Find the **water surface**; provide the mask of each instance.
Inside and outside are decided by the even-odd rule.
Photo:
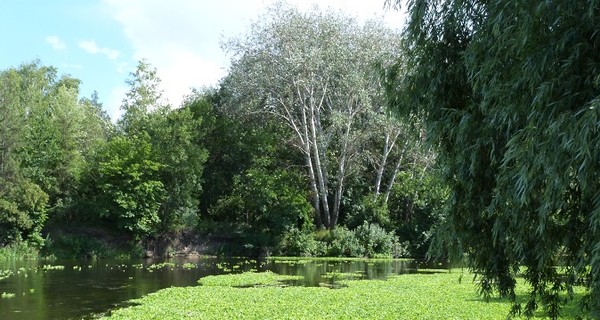
[[[72,260],[32,261],[0,261],[0,270],[10,270],[13,274],[5,279],[0,280],[0,295],[4,292],[16,295],[10,298],[0,298],[0,319],[8,320],[65,319],[89,319],[119,307],[125,306],[129,300],[172,286],[195,286],[199,278],[210,275],[248,271],[262,271],[269,270],[280,274],[304,276],[302,280],[290,284],[293,285],[337,287],[335,282],[341,273],[354,275],[358,278],[371,279],[381,279],[393,274],[415,272],[419,266],[416,262],[404,260],[379,260],[373,261],[304,259],[274,260],[259,261],[241,258],[197,258],[153,259],[123,261],[111,260],[76,261]]]

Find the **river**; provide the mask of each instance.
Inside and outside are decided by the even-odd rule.
[[[350,273],[365,279],[381,279],[393,274],[415,272],[419,266],[417,262],[405,260],[373,260],[369,261],[308,259],[268,260],[261,261],[239,258],[223,258],[190,257],[165,260],[152,259],[128,260],[94,260],[88,261],[58,260],[0,261],[0,279],[3,272],[10,275],[0,281],[0,319],[7,320],[64,319],[92,319],[113,309],[126,306],[128,300],[138,298],[149,293],[172,286],[195,286],[199,278],[210,275],[247,271],[262,271],[269,270],[281,274],[302,275],[304,280],[294,284],[307,286],[326,285],[335,286],[335,274]]]

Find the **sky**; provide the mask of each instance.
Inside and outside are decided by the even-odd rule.
[[[82,81],[80,96],[88,98],[96,90],[104,108],[114,121],[120,116],[120,106],[123,98],[128,89],[125,82],[140,60],[144,59],[156,68],[161,79],[165,98],[175,107],[179,106],[184,96],[191,92],[191,88],[200,88],[214,86],[226,75],[230,59],[221,48],[220,43],[228,38],[242,36],[274,0],[37,0],[0,0],[0,39],[2,46],[0,53],[0,71],[39,59],[42,64],[56,67],[59,74],[68,74]],[[401,28],[404,16],[398,12],[384,9],[384,0],[288,0],[288,3],[305,11],[316,5],[324,10],[331,9],[343,11],[361,21],[373,18],[382,18],[391,28]]]

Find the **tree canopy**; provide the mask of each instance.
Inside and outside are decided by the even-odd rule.
[[[422,256],[431,241],[431,227],[437,223],[448,192],[433,166],[436,153],[424,148],[421,121],[399,121],[386,110],[381,69],[394,63],[399,55],[400,34],[376,19],[362,22],[339,11],[313,9],[305,11],[278,1],[248,29],[248,33],[224,44],[233,55],[231,68],[217,88],[193,91],[177,109],[164,100],[156,68],[142,60],[125,81],[129,88],[121,104],[122,118],[110,120],[104,112],[97,93],[79,99],[80,81],[36,62],[0,71],[0,247],[24,243],[38,249],[46,238],[50,247],[63,245],[72,257],[95,255],[86,236],[79,240],[80,233],[96,236],[115,234],[140,249],[167,255],[169,244],[178,245],[181,238],[215,237],[228,243],[222,247],[230,254],[245,255],[277,254],[369,256],[382,255]]]
[[[399,168],[396,164],[408,148],[402,148],[403,142],[411,139],[399,121],[390,121],[384,107],[381,85],[376,72],[376,65],[388,65],[397,54],[395,45],[399,35],[376,21],[362,23],[333,11],[323,12],[316,10],[304,13],[295,8],[280,4],[271,8],[268,14],[252,26],[250,32],[242,38],[235,38],[226,43],[225,47],[234,54],[231,71],[227,78],[227,86],[239,107],[274,118],[289,129],[284,141],[295,149],[302,155],[311,193],[311,200],[315,214],[315,224],[319,227],[334,228],[340,218],[348,180],[358,173],[369,155],[365,150],[373,150],[373,146],[381,147],[372,157],[377,177],[369,177],[375,184],[374,191],[378,196],[384,184],[389,191],[394,183],[394,177]],[[388,181],[382,182],[383,175]]]
[[[392,108],[403,115],[420,115],[424,120],[429,141],[439,149],[439,159],[452,190],[447,221],[447,239],[464,253],[470,266],[481,275],[480,288],[486,296],[495,290],[514,299],[515,276],[521,267],[526,267],[525,278],[533,287],[524,309],[515,299],[514,313],[524,310],[529,316],[540,304],[552,319],[558,317],[564,292],[570,293],[572,284],[583,284],[590,289],[586,306],[598,311],[600,306],[600,54],[600,5],[595,1],[545,1],[408,0],[390,2],[408,8],[410,18],[404,33],[409,64],[387,69],[387,86]]]

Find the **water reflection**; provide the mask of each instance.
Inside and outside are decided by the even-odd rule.
[[[199,278],[209,275],[237,272],[270,270],[276,273],[303,276],[303,280],[295,281],[292,285],[336,287],[338,281],[350,274],[357,278],[372,279],[381,279],[393,274],[415,272],[419,266],[416,262],[403,260],[354,261],[346,260],[309,260],[305,259],[256,261],[251,259],[211,258],[192,257],[167,260],[151,260],[111,261],[107,260],[83,261],[64,260],[44,261],[0,261],[0,270],[10,270],[14,273],[7,278],[0,280],[0,294],[4,292],[16,294],[11,298],[0,298],[0,318],[5,320],[66,319],[92,318],[94,314],[102,313],[114,308],[124,306],[127,301],[167,287],[196,285]]]

